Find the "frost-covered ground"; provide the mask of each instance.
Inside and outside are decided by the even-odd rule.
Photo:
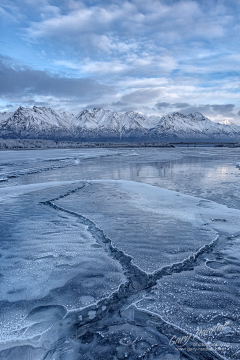
[[[70,149],[7,151],[0,153],[0,283],[0,359],[68,360],[85,359],[240,359],[240,189],[239,150],[226,148],[182,148],[140,149]]]

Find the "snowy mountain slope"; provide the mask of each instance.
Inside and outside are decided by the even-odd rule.
[[[180,113],[176,112],[162,118],[159,123],[154,130],[154,134],[161,134],[176,135],[180,139],[194,139],[205,140],[218,139],[220,140],[229,139],[229,140],[240,137],[240,127],[236,125],[228,125],[217,123],[211,121],[200,113],[192,113],[188,115],[184,115]]]
[[[73,134],[78,139],[80,135],[84,139],[91,139],[95,140],[100,139],[108,140],[109,138],[113,140],[118,140],[122,138],[142,138],[148,136],[148,130],[155,127],[160,120],[160,117],[146,117],[138,113],[134,112],[121,113],[113,112],[99,108],[94,108],[92,111],[84,110],[70,120],[70,127]]]
[[[238,126],[234,123],[228,120],[225,120],[218,123],[221,125],[228,125],[230,130],[231,127],[232,131],[234,131],[238,132],[239,130],[239,126]]]
[[[240,140],[240,127],[232,123],[216,123],[211,121],[199,113],[184,115],[178,112],[163,117],[153,116],[145,116],[139,113],[131,111],[124,113],[113,112],[99,108],[95,108],[92,110],[83,110],[77,115],[61,111],[56,111],[49,108],[39,107],[34,106],[32,109],[20,107],[13,113],[0,113],[0,137],[16,138],[14,137],[26,138],[78,140],[85,141],[92,140],[96,141],[113,140],[117,141],[121,140],[132,141],[184,141],[198,141],[233,141]]]
[[[10,136],[26,138],[30,137],[35,138],[41,137],[48,138],[53,138],[57,136],[63,137],[64,133],[68,132],[69,125],[69,121],[74,114],[67,113],[63,111],[55,111],[49,108],[39,107],[34,106],[32,109],[28,108],[20,107],[9,117],[5,114],[5,119],[2,120],[0,126],[0,132],[2,136]]]
[[[67,113],[63,111],[55,111],[50,108],[38,107],[34,106],[32,109],[28,108],[20,107],[9,117],[6,116],[6,123],[12,123],[16,124],[21,122],[22,124],[25,123],[27,127],[34,123],[43,126],[45,122],[49,125],[55,126],[66,127],[68,126],[68,122],[73,116],[73,114]]]
[[[4,121],[6,120],[14,114],[14,112],[0,112],[0,124]]]
[[[87,130],[100,129],[118,130],[119,131],[122,129],[128,130],[141,129],[149,129],[154,127],[160,121],[160,117],[145,117],[142,115],[133,111],[124,113],[111,112],[110,110],[106,110],[99,108],[95,108],[91,111],[85,110],[82,111],[70,121],[72,126],[75,126],[83,128]]]

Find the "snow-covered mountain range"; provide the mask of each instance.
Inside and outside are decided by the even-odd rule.
[[[63,111],[57,111],[50,108],[40,107],[35,106],[32,108],[19,107],[15,112],[8,112],[0,113],[0,137],[5,138],[40,139],[94,141],[175,141],[224,141],[228,142],[240,140],[240,126],[224,121],[224,123],[216,123],[211,121],[199,113],[184,115],[178,112],[163,117],[153,116],[145,116],[139,113],[131,111],[124,113],[114,112],[95,107],[92,111],[84,110],[77,115]]]

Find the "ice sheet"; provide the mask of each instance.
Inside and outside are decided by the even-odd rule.
[[[116,247],[132,257],[133,263],[146,272],[151,273],[171,264],[181,262],[198,252],[204,245],[209,244],[216,238],[219,232],[225,232],[231,235],[240,230],[239,220],[240,216],[240,211],[203,199],[190,196],[145,184],[128,181],[96,181],[91,182],[77,193],[53,202],[59,206],[82,215],[95,223],[112,241]]]
[[[80,215],[94,222],[111,240],[115,247],[132,257],[132,263],[148,273],[155,271],[155,276],[159,278],[157,284],[152,290],[138,295],[132,303],[140,310],[146,310],[158,315],[164,320],[183,330],[186,334],[195,335],[199,329],[210,329],[218,324],[223,325],[230,320],[231,324],[225,331],[196,337],[204,343],[208,343],[212,350],[225,356],[229,359],[240,358],[239,337],[238,331],[240,327],[238,311],[240,305],[239,300],[239,257],[240,211],[208,200],[190,196],[149,185],[126,181],[96,181],[90,182],[76,193],[53,202],[59,207]],[[187,258],[195,260],[188,268],[184,265]],[[205,246],[213,243],[213,252]]]
[[[3,187],[5,188],[0,188],[0,201],[4,202],[5,201],[12,198],[16,198],[28,193],[46,189],[54,187],[58,187],[62,185],[66,185],[75,184],[79,183],[79,181],[56,181],[54,182],[38,183],[26,185],[13,186]]]
[[[155,287],[140,300],[135,303],[138,309],[143,309],[159,315],[166,321],[176,325],[184,330],[193,337],[199,338],[227,359],[240,359],[240,318],[239,314],[240,302],[239,292],[240,276],[240,236],[227,241],[223,241],[212,253],[206,254],[202,261],[189,271],[184,272],[160,279]]]
[[[97,158],[103,156],[116,155],[122,152],[118,149],[74,149],[47,149],[45,150],[19,150],[15,151],[11,150],[5,151],[0,151],[0,165],[4,164],[27,163],[39,161],[51,161],[55,160],[59,161],[68,159],[83,158],[88,158],[92,157]]]
[[[75,360],[80,357],[93,359],[113,357],[122,358],[126,352],[131,360],[138,357],[182,359],[183,354],[169,345],[169,335],[184,334],[195,331],[197,326],[210,328],[218,322],[222,323],[231,316],[231,326],[224,341],[232,341],[227,354],[228,359],[239,358],[238,347],[233,344],[239,342],[238,332],[240,327],[238,318],[239,300],[239,242],[238,233],[239,213],[229,208],[234,207],[240,208],[239,169],[236,165],[239,160],[239,149],[187,148],[176,149],[129,149],[107,150],[103,149],[45,150],[0,152],[0,173],[20,175],[0,183],[1,260],[3,275],[0,279],[2,295],[1,310],[1,333],[6,342],[1,344],[0,359],[7,360],[50,359]],[[100,244],[98,234],[102,235],[101,228],[117,249],[111,251],[108,241]],[[217,358],[211,353],[197,353],[193,356],[188,352],[190,359]],[[118,288],[119,284],[125,280],[120,261],[129,277],[128,287]],[[132,256],[132,265],[136,264],[144,271],[155,274],[149,276],[129,264],[129,259],[121,251]],[[58,198],[52,202],[66,207],[67,211],[52,207],[46,201]],[[208,246],[216,237],[217,233],[221,234],[219,240]],[[136,312],[131,305],[136,303],[140,310]],[[159,315],[151,317],[146,309]],[[143,187],[139,182],[155,185]],[[107,179],[134,181],[115,182]],[[93,183],[80,190],[82,184]],[[177,191],[167,192],[159,187]],[[207,336],[201,339],[215,341]],[[171,330],[167,322],[172,322]],[[77,249],[80,242],[81,252]],[[185,262],[186,257],[192,261]],[[185,196],[181,193],[195,196]]]
[[[13,151],[0,151],[0,182],[1,182],[24,175],[34,174],[64,168],[77,166],[82,160],[122,155],[122,152],[118,150],[104,149],[99,149],[96,151],[95,149],[79,150],[65,149],[63,150],[55,150]],[[137,154],[131,151],[124,155],[135,155]]]
[[[118,289],[120,285],[126,281],[121,265],[109,255],[97,241],[93,234],[88,230],[88,226],[72,215],[59,212],[39,202],[60,192],[63,187],[46,188],[54,184],[34,184],[32,185],[15,187],[15,198],[10,198],[1,205],[0,238],[0,255],[1,259],[0,272],[1,289],[0,296],[0,350],[13,347],[14,344],[22,345],[31,343],[41,347],[44,340],[39,336],[49,330],[48,338],[51,344],[52,332],[58,334],[59,321],[66,316],[67,311],[76,312],[107,297]],[[70,184],[65,182],[63,190],[73,190]],[[7,189],[10,195],[12,189]],[[55,186],[63,183],[57,182]],[[27,194],[30,190],[35,192]],[[53,341],[58,340],[57,336]]]

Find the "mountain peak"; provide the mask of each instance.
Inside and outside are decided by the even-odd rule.
[[[174,112],[168,115],[172,117],[178,116],[176,117],[185,117],[187,116],[182,113],[178,112]]]
[[[195,120],[199,121],[203,121],[206,120],[206,116],[205,118],[200,112],[194,112],[196,113],[192,113],[188,114],[188,117]]]
[[[25,108],[21,106],[14,112],[4,113],[0,113],[0,136],[27,138],[53,138],[86,141],[106,141],[111,140],[119,141],[119,139],[130,141],[191,141],[200,140],[209,142],[213,139],[219,141],[232,141],[240,139],[240,127],[227,121],[222,124],[216,123],[211,121],[198,112],[186,115],[176,111],[161,118],[157,116],[148,116],[134,111],[130,111],[125,113],[115,112],[96,107],[91,110],[84,109],[76,115],[60,110],[54,110],[50,108],[33,106],[33,108]]]
[[[20,112],[25,110],[28,109],[21,106],[20,105],[16,111],[17,112],[19,112],[20,110]]]
[[[219,124],[228,125],[235,125],[236,127],[236,124],[234,122],[230,121],[227,119],[224,120],[219,122]]]
[[[100,108],[93,108],[93,112],[99,112],[103,110],[103,109],[99,107]]]

